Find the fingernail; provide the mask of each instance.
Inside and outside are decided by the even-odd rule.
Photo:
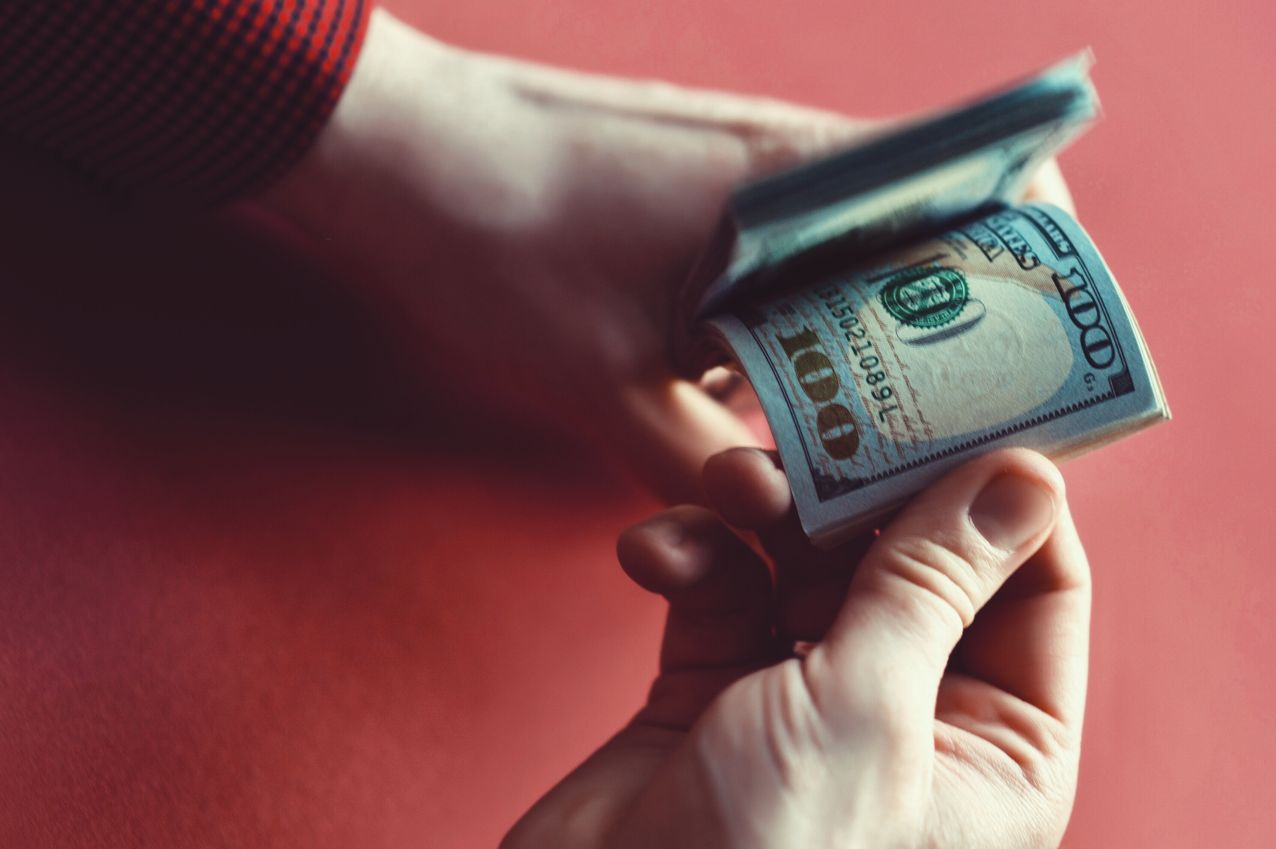
[[[709,371],[701,380],[701,388],[711,397],[720,401],[730,396],[746,382],[739,372],[720,367]]]
[[[783,513],[788,509],[790,498],[790,488],[787,476],[781,466],[776,452],[758,448],[750,448],[756,457],[756,461],[765,471],[766,476],[770,479],[771,496],[779,501],[773,504],[766,505],[766,512],[771,513]]]
[[[1040,482],[1014,474],[1001,474],[988,483],[972,503],[969,513],[972,522],[979,531],[993,546],[1006,550],[1015,550],[1036,536],[1053,521],[1055,510],[1055,495]]]
[[[773,470],[783,476],[783,471],[780,465],[777,453],[774,451],[769,451],[765,449],[756,447],[746,447],[744,449],[756,457],[760,465]]]
[[[661,544],[674,549],[681,547],[687,538],[687,527],[683,522],[674,518],[661,516],[647,521],[644,525],[645,531]]]

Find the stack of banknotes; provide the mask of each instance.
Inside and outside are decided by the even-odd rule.
[[[689,374],[723,363],[743,371],[766,413],[807,535],[827,547],[866,527],[954,465],[976,454],[1004,446],[1028,446],[1061,461],[1170,417],[1148,350],[1127,302],[1087,233],[1063,210],[1044,204],[1016,204],[1037,166],[1082,132],[1099,114],[1086,53],[972,104],[909,124],[830,157],[741,188],[733,195],[722,224],[679,299],[677,358]]]

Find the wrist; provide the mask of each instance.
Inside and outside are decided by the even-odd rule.
[[[550,130],[531,101],[521,95],[505,63],[438,42],[378,9],[373,13],[360,60],[324,131],[300,164],[260,198],[262,204],[345,253],[384,255],[403,245],[435,238],[446,244],[476,229],[487,230],[534,213],[553,152]]]
[[[434,64],[443,62],[444,46],[408,29],[382,9],[373,10],[362,51],[342,96],[313,145],[299,164],[259,198],[261,204],[325,241],[344,241],[362,229],[359,222],[365,219],[390,175],[388,164],[401,155],[406,133],[402,125],[401,109],[395,102],[412,78],[429,79]]]

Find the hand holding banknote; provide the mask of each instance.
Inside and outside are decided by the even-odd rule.
[[[880,125],[771,101],[570,72],[466,51],[432,41],[378,9],[351,84],[312,155],[264,200],[323,240],[355,277],[383,296],[414,362],[465,394],[492,406],[515,439],[528,421],[552,423],[597,445],[670,501],[697,499],[700,467],[713,452],[755,440],[749,430],[692,382],[677,379],[669,365],[670,298],[683,282],[735,183],[847,145]],[[1045,171],[1035,196],[1061,205],[1069,202],[1056,170]]]
[[[626,849],[630,847],[768,849],[823,846],[971,849],[1043,849],[1057,846],[1069,817],[1076,781],[1087,662],[1089,570],[1052,463],[1023,449],[990,453],[951,472],[918,496],[875,537],[870,533],[829,552],[812,547],[797,522],[786,480],[766,453],[740,448],[709,461],[705,489],[727,520],[759,534],[777,569],[775,589],[766,564],[709,510],[676,507],[628,530],[617,545],[622,565],[635,581],[670,601],[658,677],[636,718],[537,804],[509,834],[502,848]]]

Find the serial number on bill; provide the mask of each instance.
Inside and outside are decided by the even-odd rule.
[[[855,309],[838,288],[832,287],[816,292],[817,297],[821,298],[830,316],[841,331],[848,345],[847,361],[856,374],[868,387],[867,394],[877,405],[875,412],[879,422],[885,422],[890,414],[899,410],[895,401],[896,393],[888,383],[888,379],[867,328],[857,315]]]

